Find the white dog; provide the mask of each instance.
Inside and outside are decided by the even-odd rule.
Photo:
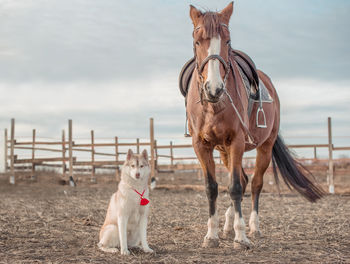
[[[104,224],[101,229],[100,233],[98,247],[102,250],[108,252],[117,252],[117,247],[120,247],[120,251],[122,255],[130,255],[128,247],[137,247],[141,244],[144,252],[150,253],[154,251],[148,246],[147,237],[147,223],[150,205],[148,203],[149,192],[148,185],[148,180],[150,173],[150,165],[148,159],[148,155],[145,149],[141,155],[134,154],[130,148],[126,160],[123,166],[121,176],[121,180],[118,186],[117,192],[112,195],[107,212]]]

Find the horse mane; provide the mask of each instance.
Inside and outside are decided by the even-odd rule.
[[[221,28],[218,14],[216,12],[212,12],[208,11],[203,14],[203,24],[204,28],[203,35],[204,38],[212,38],[218,36],[221,32]]]

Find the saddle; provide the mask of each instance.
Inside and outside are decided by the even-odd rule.
[[[263,82],[259,82],[259,78],[257,72],[255,64],[249,56],[243,52],[238,50],[230,49],[229,52],[229,61],[231,65],[231,70],[233,73],[233,63],[236,63],[247,94],[248,100],[248,117],[250,118],[252,110],[254,103],[259,103],[256,115],[256,126],[260,128],[266,128],[266,119],[262,103],[271,103],[273,100]],[[187,103],[187,95],[191,80],[196,65],[195,56],[186,62],[181,71],[179,77],[179,85],[180,91],[185,98],[185,106]],[[185,135],[187,135],[187,122],[185,124]],[[262,115],[262,122],[259,121],[259,116]]]
[[[248,55],[243,52],[238,50],[230,49],[229,54],[229,61],[235,61],[238,65],[240,70],[247,79],[251,88],[249,93],[251,98],[258,100],[259,95],[258,91],[259,87],[259,80],[257,72],[256,67],[253,61]],[[186,62],[181,71],[179,77],[179,88],[182,95],[186,98],[192,76],[196,65],[194,56],[193,58]]]

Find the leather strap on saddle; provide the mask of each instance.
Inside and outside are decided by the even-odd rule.
[[[259,78],[257,72],[257,70],[255,64],[251,58],[248,55],[241,51],[231,49],[230,52],[230,57],[231,59],[233,56],[233,60],[236,61],[239,66],[243,72],[248,78],[250,85],[254,85],[258,91],[259,83]]]

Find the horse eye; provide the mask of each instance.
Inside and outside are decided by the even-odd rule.
[[[195,45],[196,44],[198,47],[200,45],[199,41],[196,41]]]
[[[225,43],[228,45],[232,44],[231,43],[231,40],[229,40]]]

